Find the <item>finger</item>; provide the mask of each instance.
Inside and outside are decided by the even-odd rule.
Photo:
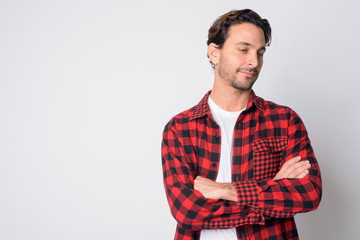
[[[306,170],[300,174],[296,177],[294,178],[298,178],[301,179],[308,175],[309,174],[309,170]]]
[[[296,157],[287,161],[281,168],[274,178],[274,180],[285,178],[295,178],[309,167],[306,166],[309,165],[309,161],[306,160],[300,161],[301,157],[297,156],[299,157]]]
[[[284,163],[284,164],[280,170],[281,172],[282,170],[282,175],[286,176],[285,177],[291,174],[291,173],[297,166],[296,164],[302,159],[300,158],[302,157],[299,156],[295,157],[291,159]]]
[[[302,173],[307,170],[312,166],[307,162],[309,161],[303,161],[305,162],[298,163],[296,167],[289,175],[289,178],[298,178],[298,175],[302,174]]]
[[[200,191],[200,193],[202,188],[203,190],[204,185],[202,183],[199,179],[195,179],[194,184],[194,189]]]
[[[197,190],[201,180],[201,176],[197,176],[194,180],[194,189]]]
[[[301,159],[301,157],[299,156],[297,156],[285,162],[285,164],[293,164],[300,161]]]
[[[201,176],[197,176],[194,180],[194,184],[201,182],[203,178]]]

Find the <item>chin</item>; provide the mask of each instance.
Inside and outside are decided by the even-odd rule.
[[[250,80],[252,81],[247,80],[246,83],[237,83],[233,82],[232,87],[233,87],[239,90],[247,91],[252,89],[252,87],[254,84],[256,80],[256,79],[254,80]]]

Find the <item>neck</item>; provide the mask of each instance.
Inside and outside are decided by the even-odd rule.
[[[219,88],[214,82],[214,86],[210,95],[211,98],[216,104],[217,105],[224,110],[232,112],[239,111],[245,108],[246,108],[251,91],[252,90],[239,90],[234,88],[230,86],[224,87]]]

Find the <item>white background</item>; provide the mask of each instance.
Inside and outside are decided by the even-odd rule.
[[[162,184],[160,145],[163,127],[172,116],[196,104],[212,86],[213,74],[206,55],[207,30],[218,16],[232,9],[251,8],[270,21],[273,31],[273,43],[266,53],[263,70],[254,88],[255,92],[266,99],[291,107],[299,113],[306,125],[322,171],[323,183],[323,199],[318,211],[296,216],[301,239],[354,239],[358,237],[359,193],[359,81],[359,16],[360,4],[355,1],[288,1],[284,0],[244,1],[187,0],[179,1],[87,1],[83,0],[51,1],[33,1],[1,0],[0,8],[0,240],[89,239],[173,239],[176,224],[170,214]]]

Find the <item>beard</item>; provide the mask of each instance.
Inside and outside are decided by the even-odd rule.
[[[240,77],[236,74],[234,74],[232,78],[230,80],[230,85],[235,88],[239,90],[250,90],[256,81],[258,77],[259,74],[257,70],[252,68],[237,68],[236,71],[236,73],[243,72],[243,71],[252,73],[255,75],[252,77],[245,76],[244,79],[237,79]]]
[[[218,73],[220,77],[226,81],[229,85],[239,90],[243,90],[247,91],[250,90],[257,79],[259,74],[259,71],[254,68],[236,68],[235,73],[232,69],[226,62],[222,61],[220,61]],[[250,77],[248,76],[241,76],[241,72],[248,72],[253,74],[255,75]]]

